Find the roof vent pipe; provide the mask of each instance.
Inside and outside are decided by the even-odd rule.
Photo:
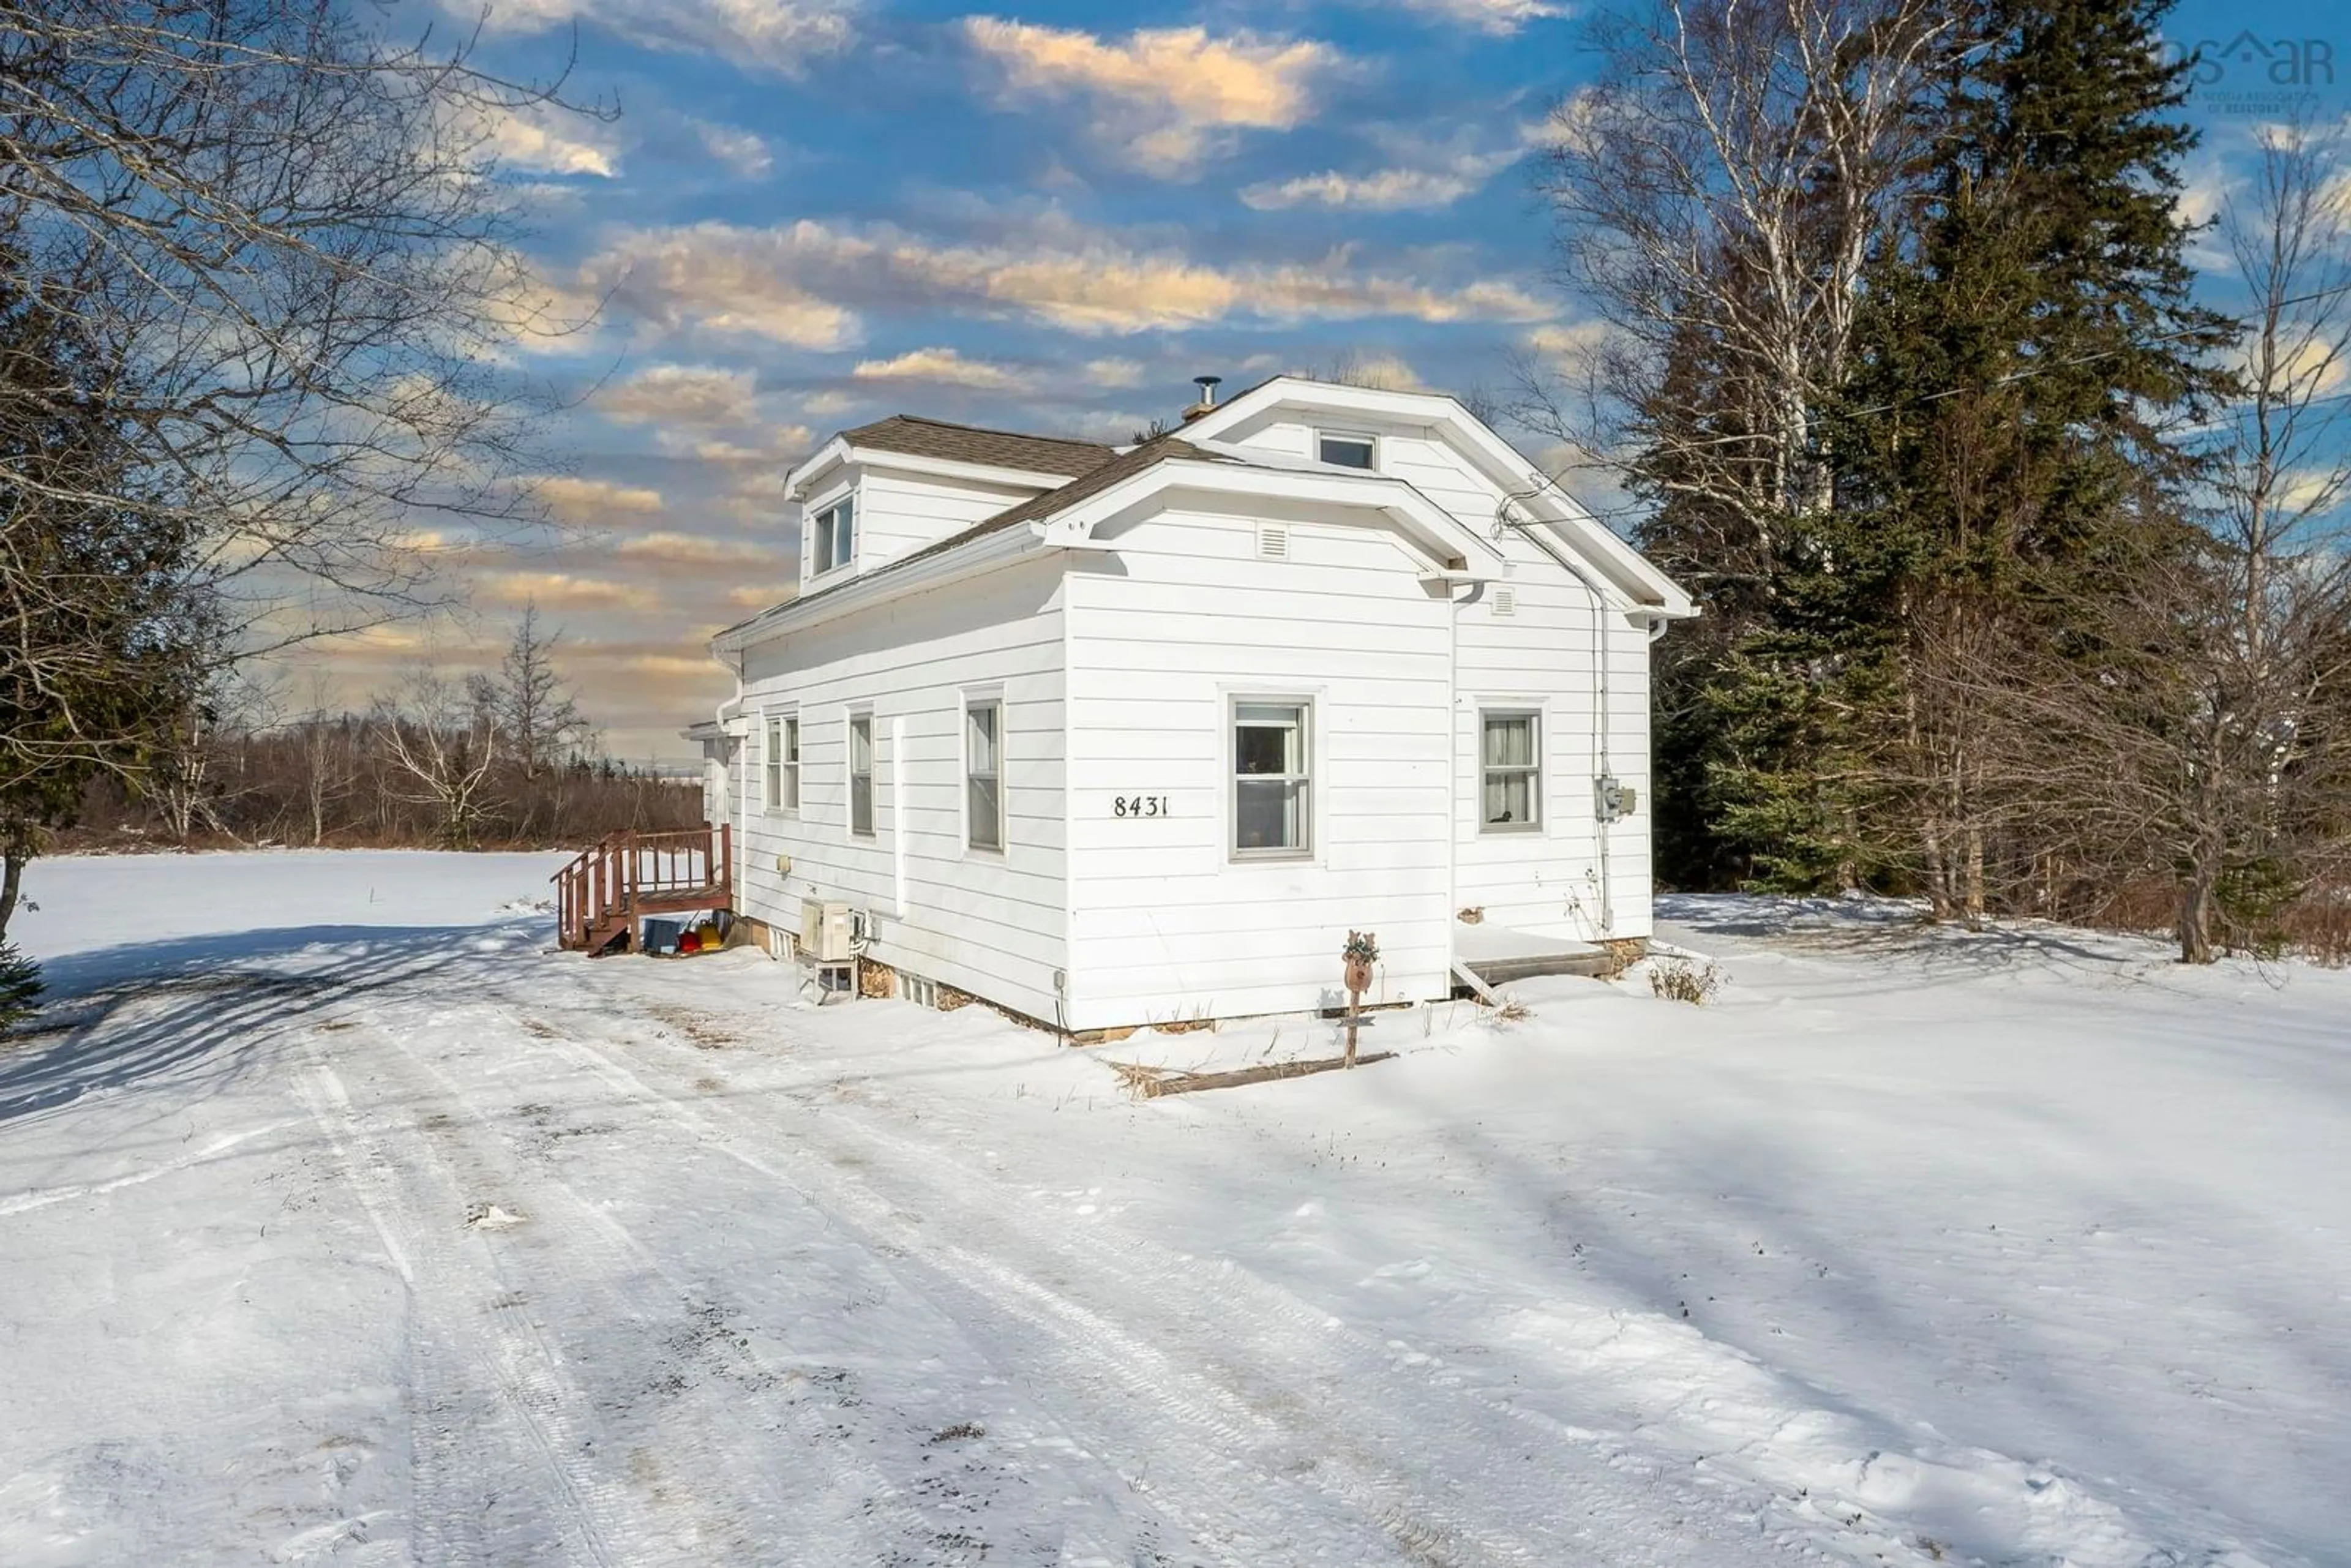
[[[1202,375],[1192,378],[1200,391],[1199,402],[1183,411],[1183,418],[1187,423],[1211,412],[1216,406],[1216,389],[1221,382],[1222,377],[1212,375]]]

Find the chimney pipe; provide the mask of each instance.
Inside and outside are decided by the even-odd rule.
[[[1216,390],[1223,378],[1214,375],[1200,375],[1192,379],[1200,390],[1199,401],[1184,411],[1182,417],[1186,423],[1196,420],[1212,411],[1216,406]]]

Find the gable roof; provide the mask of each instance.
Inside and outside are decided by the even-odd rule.
[[[874,575],[968,542],[976,538],[1050,517],[1130,477],[1168,460],[1186,458],[1201,461],[1233,461],[1202,450],[1173,434],[1158,436],[1123,454],[1114,455],[1068,484],[1013,505],[942,539],[883,565]]]
[[[1358,412],[1366,417],[1393,419],[1446,432],[1451,444],[1471,460],[1503,494],[1503,508],[1518,508],[1536,518],[1559,544],[1541,547],[1582,577],[1576,559],[1597,571],[1630,604],[1677,620],[1698,613],[1688,593],[1592,515],[1552,479],[1448,394],[1392,392],[1316,382],[1283,374],[1261,382],[1206,413],[1186,430],[1195,439],[1217,446],[1234,427],[1290,406],[1308,413]],[[1505,510],[1497,509],[1497,526],[1506,521]]]
[[[841,438],[855,447],[1074,477],[1091,472],[1116,455],[1113,447],[1092,442],[986,429],[905,414],[898,414],[842,432]]]
[[[818,592],[794,597],[716,632],[712,640],[714,650],[731,646],[752,631],[845,595],[851,603],[875,591],[873,586],[900,580],[939,558],[993,536],[1029,532],[1029,525],[1044,525],[1166,464],[1186,463],[1228,475],[1234,470],[1254,471],[1273,483],[1334,479],[1400,493],[1420,510],[1424,524],[1458,529],[1458,522],[1402,480],[1317,463],[1303,463],[1276,455],[1249,454],[1246,449],[1199,444],[1170,432],[1112,456],[1068,483],[1000,510],[956,533]],[[1473,549],[1493,553],[1473,531],[1462,536]]]

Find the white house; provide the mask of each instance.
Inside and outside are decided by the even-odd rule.
[[[705,741],[713,821],[732,821],[737,914],[797,934],[806,902],[843,902],[862,915],[867,957],[1071,1031],[1332,1006],[1349,930],[1374,932],[1381,956],[1371,1001],[1447,997],[1462,965],[1650,932],[1648,646],[1691,600],[1453,399],[1281,378],[1188,415],[1178,431],[1125,448],[898,417],[841,433],[788,476],[788,518],[800,534],[801,592],[715,637],[737,694],[689,735]]]

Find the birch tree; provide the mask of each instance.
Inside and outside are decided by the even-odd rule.
[[[1917,0],[1661,0],[1648,10],[1603,15],[1591,30],[1603,62],[1599,79],[1553,110],[1541,184],[1558,222],[1560,274],[1607,328],[1589,360],[1585,418],[1536,371],[1527,377],[1527,413],[1548,433],[1599,452],[1623,453],[1635,489],[1692,501],[1723,530],[1696,571],[1763,570],[1786,517],[1821,510],[1830,499],[1821,420],[1847,373],[1864,273],[1894,205],[1917,175],[1925,132],[1915,111],[1918,93],[1954,41],[1949,9]]]

